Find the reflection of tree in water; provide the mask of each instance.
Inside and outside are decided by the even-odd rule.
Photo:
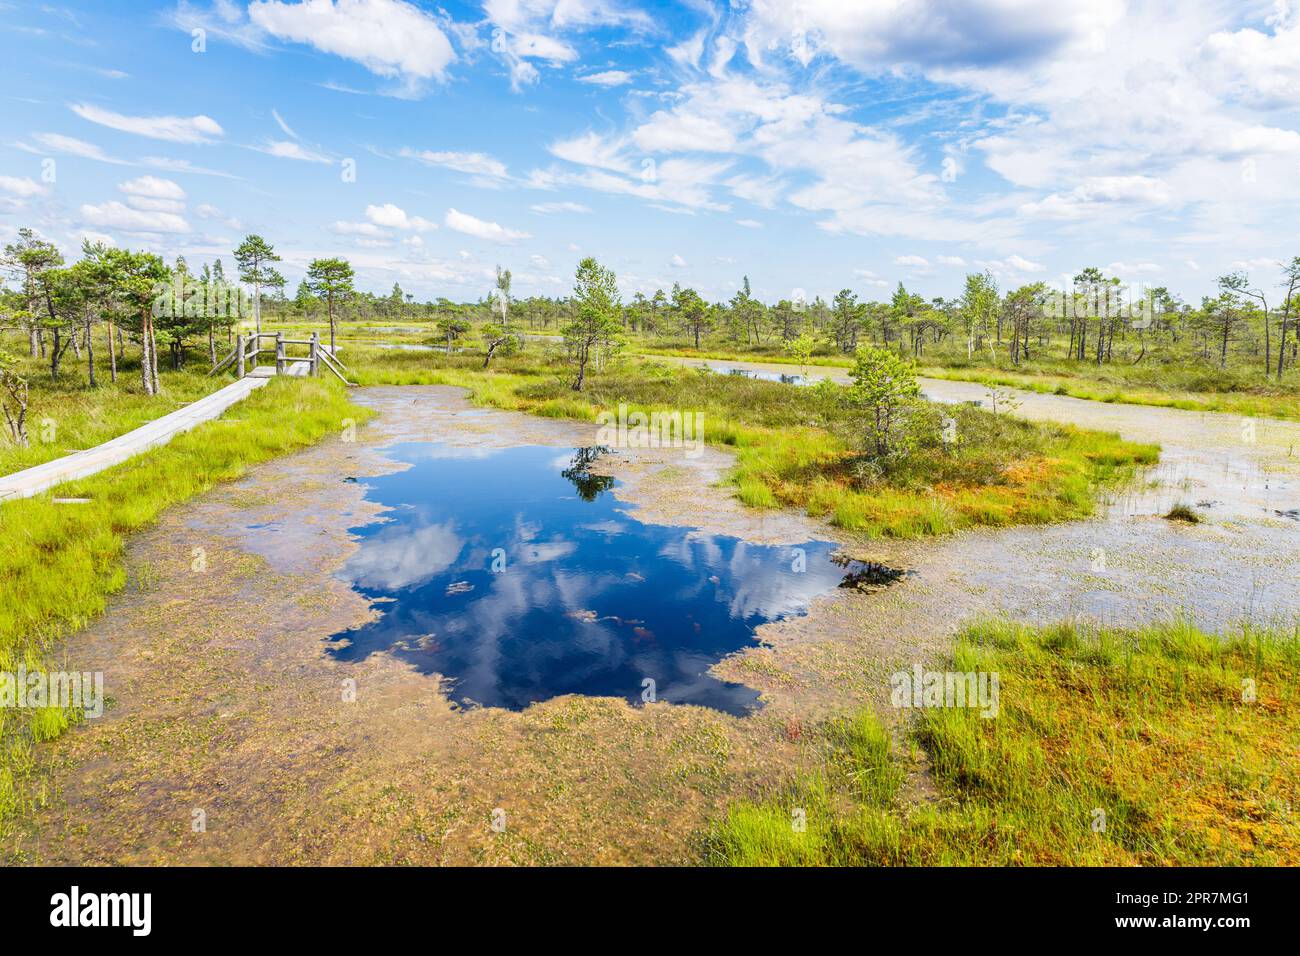
[[[590,446],[577,449],[569,467],[561,472],[562,476],[573,483],[583,501],[593,501],[602,493],[612,488],[614,481],[613,476],[593,475],[590,470],[600,456],[610,451],[606,446]]]

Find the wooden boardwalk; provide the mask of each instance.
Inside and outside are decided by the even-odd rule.
[[[0,502],[31,497],[65,482],[86,477],[121,463],[149,449],[166,444],[175,436],[216,418],[278,374],[296,377],[312,376],[322,364],[346,383],[338,358],[313,335],[312,340],[299,343],[288,342],[281,336],[265,336],[278,339],[274,362],[263,365],[256,364],[259,351],[257,339],[253,337],[250,349],[245,349],[243,336],[239,336],[235,350],[213,368],[214,373],[237,362],[241,378],[205,397],[91,449],[80,451],[0,478]],[[311,345],[310,355],[305,358],[290,358],[285,353],[285,344]],[[245,363],[250,360],[252,367],[247,369]]]

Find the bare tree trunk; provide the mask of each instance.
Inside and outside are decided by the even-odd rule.
[[[86,319],[85,329],[85,333],[87,364],[89,380],[89,385],[93,388],[97,386],[95,371],[91,319],[88,315]]]
[[[141,338],[141,382],[144,392],[148,395],[155,394],[151,372],[151,363],[149,353],[150,339],[148,327],[148,318],[146,313],[142,321]]]
[[[142,383],[145,393],[149,395],[155,395],[159,393],[157,367],[156,342],[151,315],[147,309],[143,312],[141,334],[142,352],[141,367]]]
[[[1265,302],[1264,311],[1265,351],[1264,360],[1265,377],[1267,377],[1271,364],[1271,347],[1269,314]]]
[[[149,321],[150,353],[151,376],[152,380],[153,394],[159,394],[161,390],[158,371],[158,359],[156,338],[152,316]]]
[[[50,351],[50,363],[51,377],[52,381],[57,381],[61,357],[66,345],[61,345],[61,334],[59,329],[55,328],[53,331],[53,342]]]
[[[15,377],[6,377],[5,381],[6,389],[15,402],[16,410],[12,413],[7,402],[0,402],[12,439],[16,445],[23,448],[28,447],[29,443],[25,422],[28,409],[28,386],[26,380]]]
[[[1288,284],[1287,295],[1281,324],[1276,379],[1281,382],[1283,376],[1287,334],[1290,312],[1292,308],[1294,291],[1297,283],[1293,280]]]
[[[108,328],[108,342],[110,358],[111,382],[117,383],[117,352],[115,346],[115,325],[110,321]]]

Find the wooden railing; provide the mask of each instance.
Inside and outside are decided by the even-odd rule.
[[[214,375],[234,366],[237,377],[242,378],[259,366],[259,357],[263,355],[273,355],[277,375],[283,375],[291,362],[309,362],[310,374],[315,377],[323,366],[347,385],[354,385],[346,377],[347,368],[331,350],[320,343],[319,333],[313,331],[309,339],[286,339],[283,332],[270,333],[236,334],[234,348],[210,370],[209,375]],[[308,356],[291,357],[287,354],[286,346],[308,346]],[[274,349],[260,347],[261,339],[273,339]]]

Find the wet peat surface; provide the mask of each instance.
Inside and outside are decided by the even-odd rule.
[[[569,693],[706,706],[738,716],[757,708],[760,691],[710,675],[710,668],[729,654],[755,643],[755,629],[764,623],[804,613],[815,596],[831,591],[856,571],[835,554],[835,543],[814,540],[790,547],[752,544],[743,539],[639,521],[612,494],[616,479],[591,471],[604,449],[537,446],[490,449],[431,443],[404,443],[387,448],[386,455],[410,468],[364,481],[368,499],[387,508],[382,520],[353,529],[359,546],[340,575],[374,605],[378,619],[330,638],[331,654],[347,662],[386,652],[428,674],[440,674],[457,703],[515,709]]]

